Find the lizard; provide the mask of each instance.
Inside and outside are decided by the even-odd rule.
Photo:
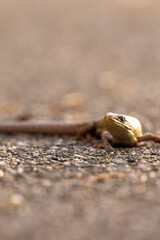
[[[105,130],[102,134],[102,138],[104,146],[107,146],[109,142],[113,146],[122,146],[131,147],[140,145],[141,142],[149,141],[153,141],[157,143],[160,143],[160,136],[157,135],[152,133],[148,133],[142,134],[142,127],[140,122],[137,118],[127,115],[113,113],[109,112],[111,113],[106,113],[106,114],[103,119],[103,128],[108,131],[106,133]]]
[[[16,133],[20,132],[33,133],[56,134],[61,135],[77,135],[77,138],[80,138],[88,133],[91,133],[97,136],[97,137],[101,135],[102,142],[101,146],[107,149],[111,146],[124,146],[129,147],[138,146],[140,142],[149,141],[153,141],[160,144],[160,136],[150,133],[142,134],[142,127],[140,122],[137,118],[127,115],[108,112],[105,115],[103,119],[83,122],[68,123],[53,121],[26,120],[20,121],[15,120],[11,121],[0,121],[0,133]]]

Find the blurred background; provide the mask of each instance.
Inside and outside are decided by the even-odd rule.
[[[160,82],[159,78],[160,74],[160,19],[159,15],[160,5],[158,1],[154,0],[129,1],[125,0],[102,1],[95,2],[88,0],[63,0],[59,1],[51,0],[46,1],[40,0],[16,0],[12,1],[6,0],[1,0],[0,16],[0,114],[3,119],[14,118],[16,114],[20,114],[24,112],[31,114],[36,118],[73,119],[80,119],[103,116],[106,111],[120,112],[134,115],[140,118],[147,130],[156,130],[159,125],[159,113],[160,100],[159,96]],[[152,123],[153,119],[155,123],[154,128]]]

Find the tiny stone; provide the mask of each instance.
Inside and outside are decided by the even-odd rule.
[[[49,147],[51,148],[47,151],[52,152],[56,150],[60,148],[57,146],[51,146],[53,147]]]
[[[128,162],[135,162],[136,159],[132,157],[129,156],[128,158]]]
[[[73,160],[74,162],[78,162],[82,161],[83,162],[85,160],[78,158],[74,158]]]
[[[150,150],[146,150],[142,153],[147,154],[151,153],[150,152]]]
[[[78,154],[74,154],[74,156],[76,159],[79,158],[83,158],[83,156]]]
[[[113,155],[114,155],[114,152],[113,151],[108,154]]]
[[[67,151],[69,150],[65,147],[61,148],[61,151]]]
[[[35,157],[39,157],[39,153],[35,152],[33,152],[32,156]]]
[[[145,183],[147,181],[147,177],[144,173],[144,175],[142,175],[140,179],[141,181],[141,182]]]
[[[13,194],[11,197],[10,202],[12,205],[19,205],[23,203],[24,199],[21,195],[17,194]]]
[[[143,159],[139,161],[142,163],[146,163],[146,161],[147,160]]]
[[[133,172],[132,171],[129,175],[133,181],[136,181],[137,179],[137,177],[135,173]]]
[[[153,171],[149,173],[149,175],[151,178],[155,178],[156,175],[155,172],[154,173]]]
[[[87,167],[91,165],[87,162],[77,162],[76,161],[75,166],[80,167]]]
[[[63,163],[65,166],[71,166],[71,163],[68,161],[67,161]]]
[[[133,156],[137,153],[134,151],[132,151],[131,154]]]
[[[125,163],[125,168],[130,168],[130,165],[126,164]]]
[[[23,174],[24,170],[22,167],[18,167],[17,171],[19,175],[20,174]]]
[[[79,171],[76,175],[77,178],[82,178],[83,174],[80,172]]]
[[[4,173],[0,168],[0,178],[3,178],[4,177]]]
[[[4,161],[0,161],[0,166],[4,166],[5,164],[5,162]]]
[[[47,165],[46,168],[47,169],[51,170],[52,168],[53,170],[53,167],[49,165]]]
[[[104,164],[98,164],[97,166],[99,169],[106,168],[106,165]]]
[[[42,185],[45,187],[50,187],[52,185],[50,180],[46,179],[45,178],[42,182]]]
[[[108,164],[110,161],[110,159],[106,158],[105,160]]]
[[[19,141],[17,143],[18,146],[25,146],[27,144],[25,142]]]
[[[62,145],[63,141],[62,139],[58,139],[55,141],[55,145]],[[56,146],[52,146],[54,147],[50,147],[53,148],[58,147]]]

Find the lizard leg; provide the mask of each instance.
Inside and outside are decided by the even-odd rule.
[[[110,133],[106,132],[102,132],[101,137],[102,141],[102,145],[103,145],[105,149],[110,150],[112,149],[111,142],[112,144],[113,138],[113,137]]]
[[[150,133],[147,133],[142,136],[138,137],[137,136],[137,140],[138,142],[149,141],[153,141],[157,143],[160,143],[160,136]]]
[[[99,148],[105,148],[107,150],[112,150],[111,141],[112,143],[113,138],[111,134],[107,132],[102,132],[101,137],[101,141],[102,141],[101,145],[96,144],[92,147]]]

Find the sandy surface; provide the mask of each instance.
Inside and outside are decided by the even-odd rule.
[[[160,82],[160,59],[159,2],[150,0],[131,3],[127,0],[119,1],[73,1],[31,1],[15,0],[11,2],[2,0],[0,12],[0,120],[15,119],[29,114],[33,119],[44,119],[83,120],[102,117],[106,111],[126,113],[139,118],[142,123],[144,131],[158,131],[160,127],[160,100],[159,96]],[[89,142],[76,141],[68,136],[63,137],[19,134],[20,135],[0,135],[0,239],[66,240],[111,239],[133,239],[158,240],[160,233],[160,145],[148,142],[145,147],[135,148],[115,148],[112,152],[108,153],[103,150],[91,148],[94,143],[99,143],[99,139]]]

